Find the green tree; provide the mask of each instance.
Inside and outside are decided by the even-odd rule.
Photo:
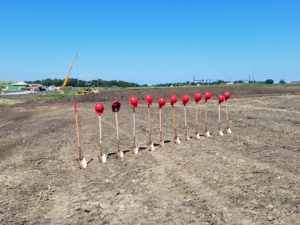
[[[233,82],[235,84],[240,83],[244,83],[244,81],[242,80],[237,80]]]
[[[264,83],[269,84],[274,84],[274,80],[272,79],[268,79],[264,81],[266,82]]]
[[[285,80],[281,79],[279,82],[279,84],[286,84]]]

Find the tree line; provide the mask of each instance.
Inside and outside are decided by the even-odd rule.
[[[70,78],[69,79],[67,83],[67,86],[78,87],[88,87],[92,86],[97,87],[115,87],[113,86],[120,87],[147,87],[148,85],[146,84],[140,85],[136,83],[119,80],[109,80],[111,81],[99,79],[88,81],[78,79]],[[155,87],[164,87],[177,86],[181,86],[198,85],[196,84],[205,85],[216,85],[229,83],[223,80],[216,80],[218,81],[214,81],[192,82],[187,81],[185,82],[167,83],[163,83],[152,85]],[[47,79],[31,81],[25,81],[28,83],[34,83],[41,84],[45,86],[49,86],[53,85],[55,86],[59,86],[63,85],[64,79],[53,79],[47,78]],[[261,84],[263,83],[268,84],[274,84],[274,80],[272,79],[268,79],[264,81],[249,81],[246,83]],[[244,83],[246,82],[242,80],[238,80],[233,82],[235,84]],[[280,79],[279,84],[285,84],[285,80],[281,80]]]
[[[222,80],[211,81],[209,80],[202,80],[204,81],[194,82],[185,81],[187,82],[168,83],[162,83],[153,85],[153,86],[158,87],[164,87],[177,86],[181,86],[198,85],[219,85],[221,84],[232,83],[230,82]],[[250,81],[238,80],[231,82],[235,84],[241,84],[245,83],[254,84],[274,84],[274,80],[272,79],[268,79],[264,81]],[[285,84],[287,83],[283,80],[280,80],[278,84]]]
[[[67,86],[78,87],[88,87],[92,86],[99,87],[111,87],[115,86],[120,87],[136,87],[140,86],[139,84],[132,82],[128,82],[120,80],[111,80],[109,81],[100,79],[88,81],[78,79],[70,78],[69,79],[67,83]],[[33,83],[40,84],[45,86],[49,86],[53,85],[56,86],[60,86],[63,84],[64,80],[65,79],[53,79],[47,78],[47,79],[31,81],[26,81],[26,83]]]

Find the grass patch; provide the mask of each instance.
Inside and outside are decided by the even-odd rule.
[[[62,99],[66,97],[73,96],[77,93],[78,89],[79,88],[65,88],[61,91],[46,93],[44,93],[39,96],[40,97],[44,99]]]

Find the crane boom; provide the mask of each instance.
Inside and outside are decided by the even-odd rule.
[[[70,74],[71,71],[76,58],[77,58],[78,53],[76,52],[75,56],[74,56],[69,68],[68,72],[65,78],[63,85],[62,84],[61,89],[63,89],[67,84]]]

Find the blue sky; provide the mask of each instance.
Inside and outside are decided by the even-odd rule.
[[[96,1],[20,0],[1,0],[0,8],[0,80],[32,80],[48,78],[64,78],[73,56],[77,50],[79,55],[71,73],[72,77],[88,80],[98,78],[124,80],[148,84],[183,81],[192,81],[193,75],[198,79],[220,79],[231,80],[248,79],[249,74],[257,80],[273,79],[300,80],[300,1],[280,0],[238,0],[234,1],[200,0],[101,0]]]

